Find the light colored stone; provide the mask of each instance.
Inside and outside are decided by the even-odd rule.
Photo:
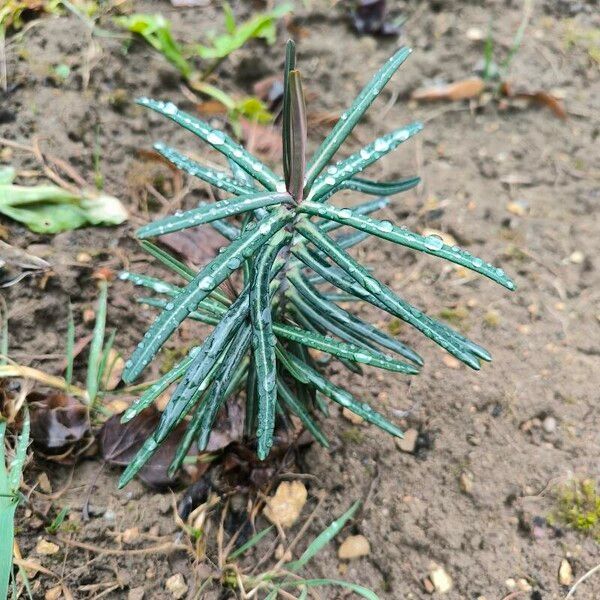
[[[509,589],[515,589],[516,585],[516,581],[512,578],[508,578],[505,582],[505,586]]]
[[[418,434],[417,430],[413,428],[404,431],[404,437],[395,439],[397,447],[403,452],[412,453],[415,451]]]
[[[516,581],[516,585],[519,591],[527,592],[532,591],[532,587],[529,583],[525,578],[520,578]]]
[[[129,590],[128,596],[128,600],[143,600],[143,599],[145,595],[145,591],[144,587],[140,586],[140,587],[133,588]]]
[[[364,423],[364,419],[358,415],[346,408],[342,408],[342,416],[347,420],[356,425],[359,425]]]
[[[307,500],[307,489],[301,481],[292,481],[290,482],[282,482],[278,487],[274,496],[269,498],[264,509],[264,514],[272,523],[280,525],[282,527],[290,527],[298,518]]]
[[[349,560],[361,557],[366,556],[370,553],[370,544],[364,535],[356,535],[354,536],[350,536],[343,541],[338,550],[338,557],[343,560]]]
[[[566,559],[562,559],[559,567],[558,576],[558,580],[561,585],[565,586],[569,586],[573,583],[574,577],[572,568],[570,562]]]
[[[188,590],[188,587],[182,574],[180,573],[176,573],[167,579],[166,584],[166,589],[171,593],[172,597],[177,600],[184,597]]]
[[[582,251],[576,250],[569,257],[570,262],[574,264],[579,264],[583,263],[585,259],[585,256]]]
[[[462,492],[466,494],[471,494],[473,490],[474,478],[472,473],[467,471],[463,471],[460,475],[459,480],[459,486]]]
[[[435,566],[430,573],[429,577],[435,589],[438,593],[443,594],[448,592],[452,589],[453,583],[452,579],[442,566]]]
[[[46,473],[42,472],[38,477],[38,481],[40,489],[46,494],[52,494],[52,487],[48,477]]]
[[[41,538],[37,542],[35,550],[37,554],[41,555],[45,555],[47,556],[56,554],[60,549],[58,545],[45,539]]]
[[[556,419],[552,416],[546,416],[542,422],[542,426],[545,432],[548,433],[552,433],[556,430],[557,424],[557,423]]]
[[[62,586],[58,585],[46,591],[44,595],[45,600],[58,600],[61,598],[62,592]]]
[[[122,539],[125,544],[132,544],[138,541],[140,537],[139,527],[133,527],[125,530],[122,535]]]

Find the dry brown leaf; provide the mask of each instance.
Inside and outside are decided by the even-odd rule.
[[[411,99],[422,101],[436,101],[440,100],[453,101],[475,98],[483,92],[486,83],[481,79],[476,77],[458,81],[456,82],[417,89],[411,95]]]
[[[567,113],[561,100],[551,93],[544,90],[539,90],[531,91],[518,86],[515,86],[505,81],[501,87],[501,92],[508,98],[523,100],[549,108],[559,119],[567,119]]]
[[[289,482],[282,482],[278,487],[275,495],[269,498],[263,512],[266,517],[273,523],[282,527],[288,528],[296,522],[307,500],[307,492],[306,488],[302,482],[297,480]]]
[[[120,382],[122,373],[124,368],[124,360],[120,354],[113,348],[111,348],[108,354],[105,371],[104,371],[102,379],[102,389],[104,390],[111,391],[115,389]]]

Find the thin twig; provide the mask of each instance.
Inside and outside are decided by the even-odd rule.
[[[573,596],[576,590],[579,585],[590,577],[596,572],[600,571],[600,563],[587,572],[577,580],[570,590],[565,598],[567,600]]]

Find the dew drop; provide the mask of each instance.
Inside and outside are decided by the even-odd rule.
[[[444,244],[442,238],[436,235],[430,235],[425,238],[424,244],[427,249],[437,251],[442,249]]]
[[[163,109],[166,114],[170,115],[174,115],[177,113],[177,109],[176,105],[171,102],[169,102],[165,104],[164,109]]]
[[[271,228],[269,223],[264,223],[260,225],[258,230],[260,234],[267,234],[269,233]]]
[[[379,138],[374,143],[374,150],[377,152],[386,152],[389,148],[389,143],[383,139]]]
[[[367,160],[371,158],[371,153],[367,150],[363,148],[364,149],[361,149],[359,153],[360,157],[364,160]]]
[[[207,141],[211,144],[216,145],[220,145],[224,143],[225,139],[224,133],[220,131],[216,130],[214,130],[209,133],[207,137]]]
[[[384,232],[389,232],[393,231],[394,226],[393,226],[392,222],[386,220],[379,223],[379,229]]]
[[[482,266],[483,264],[483,260],[477,257],[474,257],[471,262],[473,267],[475,267],[477,268]]]
[[[119,275],[119,279],[125,281],[129,279],[129,273],[125,272],[121,272]]]
[[[344,219],[352,217],[352,212],[350,209],[346,208],[339,210],[339,216]]]
[[[327,173],[332,174],[330,175],[336,174],[338,170],[337,167],[332,165],[327,168]]]
[[[333,177],[329,176],[327,177],[324,179],[325,184],[332,186],[330,185],[335,185],[336,181],[337,180]]]
[[[198,284],[198,288],[202,290],[212,289],[213,285],[213,278],[209,276],[207,276],[200,280]]]

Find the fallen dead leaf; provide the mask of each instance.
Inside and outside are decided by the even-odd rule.
[[[442,100],[451,101],[455,101],[474,98],[478,96],[483,92],[485,85],[484,81],[479,78],[470,78],[447,84],[442,84],[434,86],[417,89],[411,95],[412,99],[420,101],[437,101]]]
[[[559,118],[563,120],[567,119],[567,113],[561,100],[556,96],[551,93],[544,90],[539,90],[531,91],[519,86],[514,85],[508,82],[504,82],[501,87],[501,93],[509,99],[525,100],[525,101],[547,107]]]
[[[307,500],[307,492],[306,488],[302,482],[297,480],[289,482],[282,482],[278,487],[275,495],[269,498],[263,511],[265,516],[273,523],[282,527],[288,528],[297,520]]]
[[[109,391],[114,390],[120,382],[122,373],[124,368],[124,358],[113,348],[111,348],[108,354],[105,371],[104,370],[102,381],[102,389]]]

